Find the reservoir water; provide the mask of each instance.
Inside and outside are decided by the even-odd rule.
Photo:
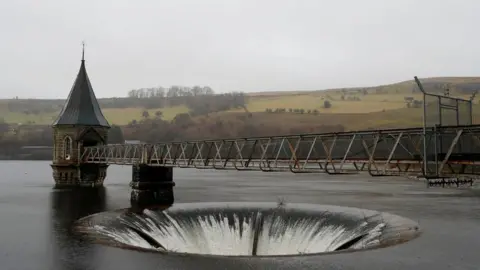
[[[324,204],[363,208],[395,214],[414,220],[419,224],[423,232],[421,236],[409,242],[386,248],[342,254],[316,255],[282,258],[223,258],[165,254],[123,249],[92,243],[73,233],[72,225],[77,219],[99,212],[129,207],[131,167],[127,166],[110,166],[104,189],[87,192],[63,190],[54,190],[49,161],[1,161],[0,168],[2,174],[0,178],[0,269],[36,270],[99,269],[433,269],[480,269],[480,192],[478,188],[427,188],[423,182],[398,177],[372,178],[367,175],[334,176],[319,174],[304,174],[220,171],[181,169],[174,169],[176,203],[188,203],[234,201],[243,202],[274,202]]]

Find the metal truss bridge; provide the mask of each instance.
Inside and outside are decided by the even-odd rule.
[[[127,144],[86,147],[80,159],[84,163],[100,163],[126,165],[141,164],[185,168],[228,170],[278,172],[344,174],[366,171],[372,176],[405,175],[423,176],[428,179],[468,177],[480,176],[480,125],[456,126],[348,132],[248,138],[177,142],[150,144]]]

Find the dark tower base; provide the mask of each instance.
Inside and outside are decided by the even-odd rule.
[[[103,186],[103,183],[106,176],[108,165],[106,164],[95,164],[67,165],[52,164],[51,166],[53,170],[53,176],[55,183],[55,187],[96,187]]]
[[[173,181],[173,168],[167,167],[148,166],[144,164],[132,165],[132,181],[129,185],[132,187],[131,196],[131,201],[132,207],[137,207],[142,208],[154,206],[168,206],[173,204],[174,200],[173,188],[175,184]]]

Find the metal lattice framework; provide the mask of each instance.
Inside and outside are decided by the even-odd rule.
[[[450,177],[461,175],[480,175],[480,126],[457,126],[453,127],[420,128],[349,132],[232,139],[176,142],[151,144],[127,144],[86,147],[79,162],[117,164],[122,165],[145,164],[153,166],[206,169],[255,170],[270,172],[290,171],[294,173],[317,173],[340,174],[368,171],[372,176],[399,175],[409,174],[422,175],[428,178]],[[435,153],[435,157],[424,158],[424,153]]]

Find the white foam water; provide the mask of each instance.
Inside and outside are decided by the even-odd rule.
[[[130,246],[174,252],[231,256],[251,256],[307,254],[334,251],[341,249],[357,249],[364,248],[378,244],[382,231],[386,224],[379,220],[369,220],[331,212],[302,213],[301,211],[286,212],[281,210],[249,209],[218,209],[214,211],[202,211],[176,212],[145,210],[140,214],[119,215],[115,224],[101,225],[94,225],[93,230],[97,234],[120,243]],[[152,245],[152,240],[160,245]]]

